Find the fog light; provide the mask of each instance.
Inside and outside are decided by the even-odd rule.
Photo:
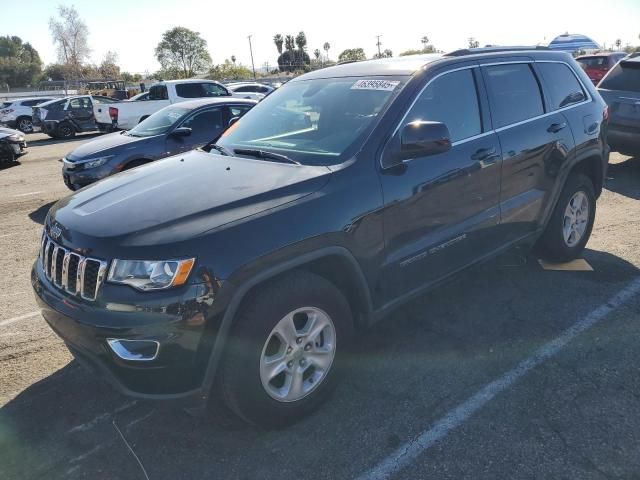
[[[121,359],[129,361],[149,361],[153,360],[157,357],[160,345],[159,342],[151,340],[137,340],[115,339],[107,339],[107,342],[112,351]]]

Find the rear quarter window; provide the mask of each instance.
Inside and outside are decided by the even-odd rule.
[[[607,75],[597,87],[610,90],[616,90],[634,92],[640,92],[640,61],[622,61],[615,66]]]
[[[213,83],[185,83],[176,85],[176,94],[182,98],[200,98],[209,97],[228,96],[229,94],[227,90],[220,85]]]
[[[583,101],[587,98],[582,86],[571,69],[567,65],[560,63],[538,63],[537,66],[542,75],[549,98],[549,103],[551,110],[555,110],[569,106]]]

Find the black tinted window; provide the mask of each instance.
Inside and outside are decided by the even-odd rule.
[[[152,86],[149,90],[148,100],[164,100],[168,99],[167,89],[165,85],[155,85],[157,86]]]
[[[191,128],[194,134],[207,133],[215,133],[223,128],[223,116],[221,108],[217,108],[215,109],[202,111],[197,113],[186,120],[181,126]]]
[[[544,109],[538,83],[533,72],[528,64],[507,64],[495,66],[486,67],[487,80],[490,96],[492,115],[495,129],[532,118],[544,114]]]
[[[581,85],[572,71],[567,65],[559,63],[539,63],[538,67],[542,74],[548,92],[550,97],[549,101],[551,109],[556,110],[585,100],[586,96]]]
[[[602,81],[598,86],[603,89],[627,91],[640,92],[640,61],[622,61],[615,66]]]
[[[450,132],[452,142],[457,141],[477,135],[482,132],[481,121],[475,82],[472,71],[468,69],[449,73],[435,80],[424,90],[411,109],[405,120],[411,122],[420,120],[427,121],[437,121],[446,124]]]
[[[176,85],[176,92],[179,97],[186,98],[195,98],[210,97],[227,96],[228,94],[227,90],[220,85],[213,83],[185,83]]]
[[[84,109],[92,108],[91,107],[91,103],[88,97],[83,97],[81,98],[76,98],[71,100],[69,104],[69,108],[73,110]]]

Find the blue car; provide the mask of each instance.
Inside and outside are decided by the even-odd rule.
[[[233,98],[207,98],[184,102],[168,106],[150,116],[131,130],[108,134],[86,143],[77,148],[62,159],[63,165],[62,172],[64,181],[69,189],[76,190],[113,174],[139,166],[159,159],[178,154],[203,146],[219,136],[233,120],[239,118],[252,108],[257,102],[253,100]]]

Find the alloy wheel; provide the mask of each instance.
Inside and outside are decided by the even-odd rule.
[[[577,191],[570,199],[565,210],[563,220],[563,236],[565,243],[568,247],[575,247],[582,239],[588,226],[589,218],[589,200],[586,194],[582,191]]]

